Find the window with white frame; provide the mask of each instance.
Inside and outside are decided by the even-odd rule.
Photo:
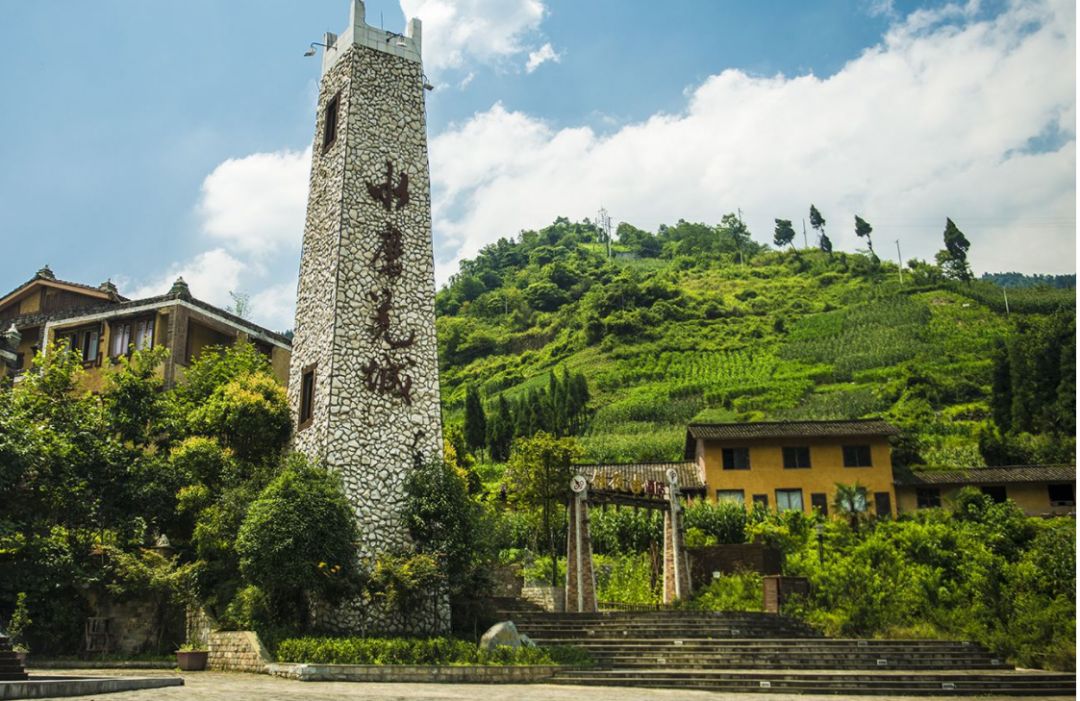
[[[778,511],[804,511],[802,492],[801,489],[776,489],[776,502]]]
[[[132,350],[145,350],[153,348],[154,317],[144,319],[120,321],[111,323],[110,356],[115,358],[127,354]]]
[[[744,490],[717,490],[716,494],[718,503],[734,503],[743,506],[745,502],[745,497]]]

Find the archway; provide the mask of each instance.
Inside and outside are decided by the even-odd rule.
[[[568,506],[567,571],[565,611],[570,612],[597,612],[595,573],[593,565],[591,534],[589,528],[589,508],[594,505],[611,505],[664,511],[663,556],[663,603],[668,604],[691,594],[689,563],[685,549],[680,496],[704,496],[705,487],[695,463],[653,463],[616,465],[580,465],[570,484],[572,493]]]

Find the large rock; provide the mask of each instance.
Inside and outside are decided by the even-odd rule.
[[[479,644],[480,649],[487,650],[491,650],[498,646],[507,646],[513,648],[519,648],[522,644],[522,636],[519,634],[515,625],[512,621],[504,621],[496,624],[486,631]]]

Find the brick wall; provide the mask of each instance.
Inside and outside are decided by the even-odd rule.
[[[215,671],[237,671],[259,673],[265,672],[272,659],[254,631],[214,631],[209,634],[209,647],[208,668]]]

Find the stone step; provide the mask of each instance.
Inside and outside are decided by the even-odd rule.
[[[942,695],[985,694],[1050,696],[1075,694],[1075,675],[1050,673],[988,672],[975,673],[895,672],[878,672],[871,674],[855,672],[771,671],[680,672],[668,670],[621,671],[583,670],[556,674],[552,682],[563,684],[698,689],[718,691],[807,693],[815,694]]]
[[[716,640],[687,638],[591,638],[530,636],[535,642],[554,645],[575,644],[592,649],[639,651],[643,652],[655,650],[676,652],[703,651],[723,653],[783,654],[787,653],[824,654],[863,654],[867,655],[898,654],[966,655],[990,655],[988,651],[978,645],[944,644],[906,644],[902,641],[882,641],[877,644],[861,644],[855,641],[824,641],[786,640],[763,638],[720,639]]]
[[[678,670],[757,669],[767,669],[782,670],[793,669],[810,670],[820,668],[822,664],[822,659],[738,660],[712,661],[704,660],[684,660],[657,658],[643,658],[639,661],[614,660],[594,657],[599,667],[622,670],[648,669],[662,665],[667,669]],[[846,670],[988,670],[1003,670],[1012,669],[1009,665],[1002,663],[995,664],[985,661],[974,661],[961,663],[905,660],[891,660],[884,664],[879,664],[874,660],[830,660],[829,665],[831,669]]]

